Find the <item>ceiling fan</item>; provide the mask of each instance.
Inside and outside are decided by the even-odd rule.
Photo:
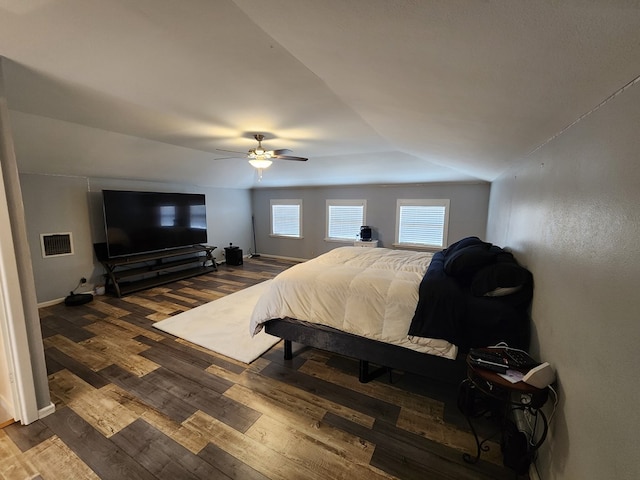
[[[261,143],[264,139],[264,135],[260,134],[255,134],[254,137],[258,142],[258,146],[248,150],[246,155],[250,164],[259,170],[267,168],[272,164],[273,159],[300,161],[307,161],[308,158],[286,155],[292,151],[288,149],[270,150],[265,150]],[[221,151],[236,153],[245,153],[243,152],[238,152],[229,150],[217,149]]]

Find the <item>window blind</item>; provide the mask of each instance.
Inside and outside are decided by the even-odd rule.
[[[356,240],[360,232],[360,228],[364,223],[364,205],[328,205],[328,216],[327,237],[331,239]]]
[[[272,234],[275,235],[295,237],[300,237],[300,205],[274,204],[272,207]]]
[[[409,244],[435,246],[442,247],[444,243],[444,237],[446,214],[446,206],[407,205],[399,205],[399,221],[398,242]]]

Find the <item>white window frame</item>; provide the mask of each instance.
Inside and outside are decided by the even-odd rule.
[[[302,199],[270,199],[270,236],[279,238],[302,239],[303,235],[302,227],[303,223],[303,210]],[[290,234],[292,235],[274,232],[274,206],[298,206],[298,235]]]
[[[450,204],[450,199],[397,199],[396,216],[395,242],[394,247],[406,247],[420,249],[440,250],[446,247],[447,243]],[[434,243],[404,242],[400,241],[401,208],[406,206],[425,207],[444,207],[443,227],[441,244]]]
[[[326,204],[325,241],[332,242],[350,242],[352,243],[359,239],[360,227],[366,224],[366,213],[367,201],[364,199],[327,199]],[[330,207],[341,207],[343,206],[355,206],[362,207],[362,219],[357,229],[351,237],[332,237],[329,235],[330,229]]]

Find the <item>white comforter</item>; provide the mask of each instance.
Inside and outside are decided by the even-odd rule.
[[[357,335],[448,358],[455,358],[458,348],[445,340],[413,337],[409,338],[407,334],[418,300],[418,287],[431,260],[433,254],[418,252],[377,248],[340,247],[318,257],[288,269],[277,276],[266,293],[261,296],[253,312],[250,326],[252,335],[260,331],[263,323],[271,319],[288,317],[328,326]]]

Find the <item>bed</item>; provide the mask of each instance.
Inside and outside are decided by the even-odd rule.
[[[464,378],[465,365],[458,345],[441,335],[431,336],[427,334],[434,326],[416,323],[417,310],[427,274],[436,253],[379,248],[339,247],[325,254],[290,268],[277,276],[257,302],[252,315],[250,328],[253,335],[264,328],[268,333],[285,339],[285,358],[292,358],[292,342],[326,350],[355,358],[360,361],[360,381],[367,381],[382,371],[396,369],[456,383]],[[383,368],[369,373],[369,362]],[[411,328],[420,330],[415,334],[409,335]]]

